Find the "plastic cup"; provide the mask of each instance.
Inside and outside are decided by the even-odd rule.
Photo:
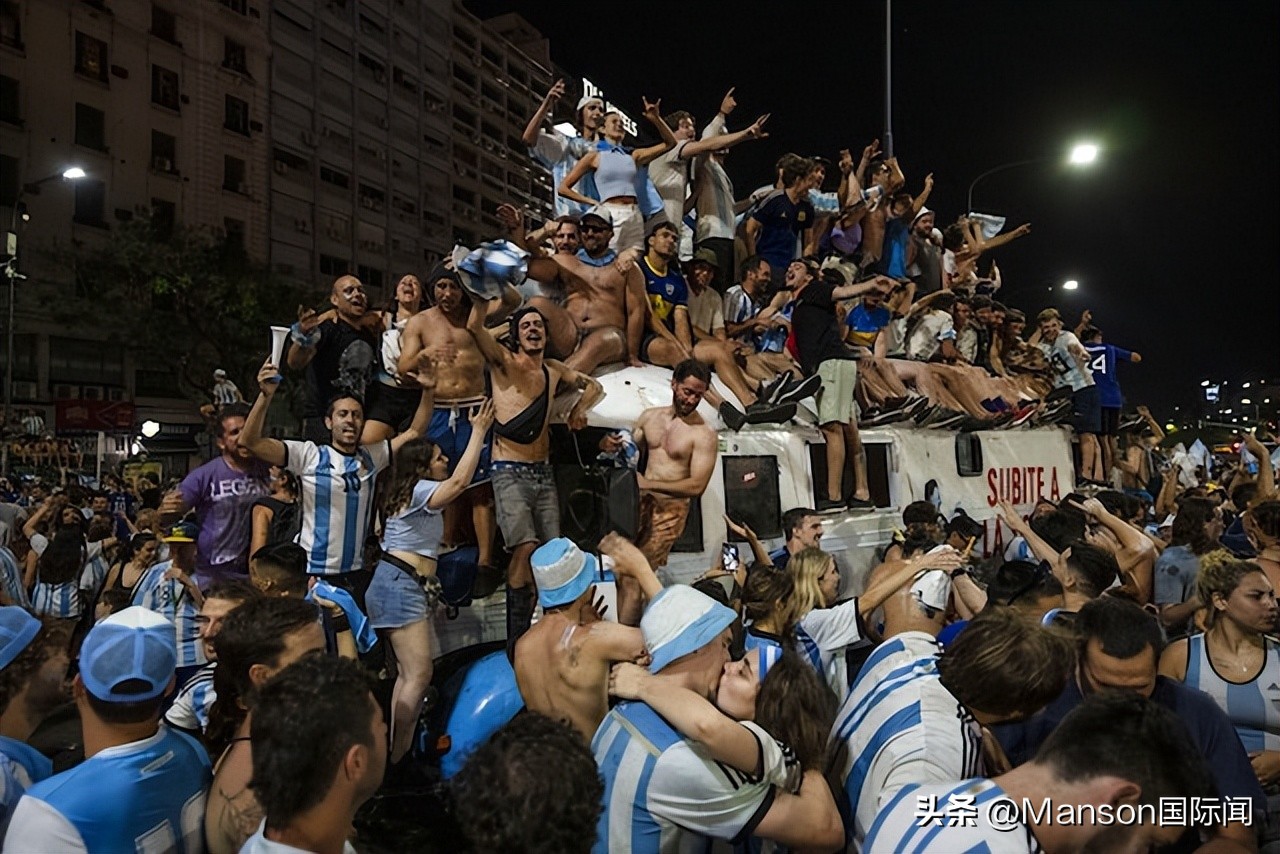
[[[286,341],[290,334],[290,327],[271,326],[271,363],[278,368],[283,357],[284,346]],[[283,379],[278,372],[275,379],[279,381]]]

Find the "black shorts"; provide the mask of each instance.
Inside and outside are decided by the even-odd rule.
[[[1076,433],[1097,435],[1101,432],[1102,421],[1099,391],[1095,385],[1086,387],[1072,392],[1073,412],[1071,424]]]
[[[1118,436],[1121,413],[1121,408],[1117,407],[1101,407],[1101,435],[1108,436]]]
[[[377,421],[391,426],[398,432],[403,432],[411,423],[422,396],[421,389],[404,389],[379,382],[371,382],[366,395],[368,399],[365,417],[367,421]]]

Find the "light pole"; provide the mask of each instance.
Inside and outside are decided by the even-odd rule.
[[[6,236],[6,250],[9,257],[5,267],[8,295],[6,335],[6,361],[4,383],[4,424],[0,426],[0,430],[10,422],[12,416],[13,366],[14,360],[14,319],[15,285],[17,280],[27,278],[18,270],[18,248],[20,224],[28,219],[22,207],[22,200],[25,194],[38,194],[42,185],[58,179],[69,181],[79,180],[86,176],[86,172],[80,166],[73,166],[34,182],[23,184],[13,202],[10,229]],[[4,444],[3,464],[4,473],[8,475],[8,442]]]
[[[967,211],[973,213],[973,204],[972,200],[975,187],[984,179],[994,174],[1015,168],[1030,165],[1051,162],[1057,158],[1042,156],[1028,159],[1012,161],[998,165],[978,175],[969,186],[967,196]],[[1067,160],[1068,164],[1075,167],[1082,167],[1090,165],[1095,162],[1100,150],[1096,144],[1090,143],[1079,143],[1072,148]]]

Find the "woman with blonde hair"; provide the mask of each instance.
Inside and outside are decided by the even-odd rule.
[[[1269,635],[1276,623],[1277,607],[1275,592],[1264,571],[1256,562],[1238,560],[1225,551],[1216,551],[1202,557],[1197,586],[1200,601],[1206,606],[1205,631],[1177,641],[1167,647],[1160,659],[1160,673],[1206,693],[1226,712],[1251,760],[1252,766],[1268,797],[1268,819],[1263,844],[1280,840],[1280,686],[1280,641]]]

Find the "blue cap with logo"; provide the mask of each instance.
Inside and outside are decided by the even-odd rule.
[[[80,677],[87,691],[94,697],[105,702],[130,703],[154,699],[166,691],[175,674],[177,655],[174,625],[162,616],[145,608],[133,606],[111,615],[94,626],[85,638],[80,652]]]

